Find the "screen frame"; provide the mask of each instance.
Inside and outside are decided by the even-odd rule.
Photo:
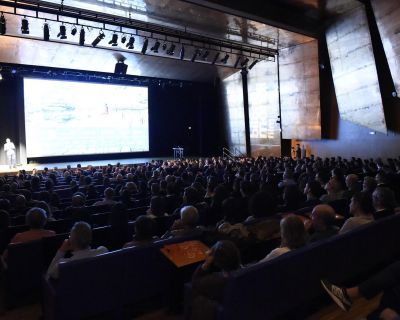
[[[123,159],[133,155],[145,157],[150,153],[151,147],[150,124],[151,126],[150,97],[150,87],[148,84],[132,83],[137,81],[130,81],[126,79],[122,79],[122,81],[116,81],[110,77],[103,77],[99,79],[99,77],[94,77],[90,80],[71,77],[71,78],[59,76],[53,77],[45,75],[43,76],[34,76],[30,75],[22,77],[22,97],[23,117],[22,121],[23,123],[25,144],[27,157],[26,158],[28,162],[35,162],[51,160],[63,160],[68,161],[76,159],[89,160]],[[48,155],[29,157],[26,139],[27,138],[26,123],[26,116],[25,87],[25,79],[34,80],[54,81],[63,82],[71,82],[93,84],[97,84],[111,86],[141,87],[147,89],[147,108],[148,126],[147,130],[148,140],[148,151],[120,152],[94,153],[60,155]],[[90,78],[90,74],[85,76]]]

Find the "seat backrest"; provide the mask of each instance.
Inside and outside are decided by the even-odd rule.
[[[229,281],[226,289],[225,300],[220,309],[220,319],[273,319],[297,308],[308,305],[323,295],[320,279],[328,279],[336,283],[343,284],[347,281],[365,276],[388,263],[400,254],[400,246],[395,245],[400,242],[400,216],[396,216],[362,227],[357,230],[310,245],[269,261],[236,272]]]
[[[19,299],[17,298],[34,290],[39,290],[41,283],[41,277],[44,269],[43,262],[43,253],[41,240],[38,240],[29,242],[15,244],[11,244],[7,247],[8,253],[7,259],[6,286],[7,295],[10,300]]]
[[[96,257],[72,261],[59,264],[59,279],[57,285],[57,305],[56,309],[57,319],[82,319],[101,314],[111,310],[118,308],[122,301],[122,287],[125,263],[125,253],[121,250],[108,253]]]

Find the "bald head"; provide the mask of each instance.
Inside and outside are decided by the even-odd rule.
[[[355,174],[350,174],[346,176],[345,182],[348,189],[351,190],[355,188],[357,186],[358,182],[358,176]]]
[[[312,212],[311,218],[312,218],[314,229],[317,231],[321,231],[325,230],[329,228],[334,224],[335,220],[335,212],[333,208],[330,206],[325,204],[323,205],[319,205],[315,206]]]
[[[199,219],[198,209],[193,206],[185,206],[180,210],[181,220],[183,224],[190,227],[194,227],[196,226]]]

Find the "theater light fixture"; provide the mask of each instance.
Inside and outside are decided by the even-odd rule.
[[[46,23],[48,22],[44,23],[43,28],[43,40],[45,41],[49,41],[50,39],[50,32],[48,23]]]
[[[185,56],[185,49],[183,45],[182,45],[179,56],[181,61],[182,60],[183,60]]]
[[[162,45],[162,49],[165,51],[167,48],[167,43],[165,43]]]
[[[244,58],[243,60],[242,58],[241,64],[242,69],[243,68],[248,64],[249,60],[248,58]]]
[[[250,65],[248,69],[250,70],[260,61],[256,59],[255,59]]]
[[[202,54],[201,53],[200,49],[195,49],[195,51],[192,57],[191,62],[194,62],[198,56],[198,55]]]
[[[126,35],[124,34],[121,39],[121,43],[124,44],[125,44],[125,43],[127,39]]]
[[[111,44],[113,46],[117,46],[118,44],[118,34],[114,33],[112,36],[112,38],[109,42],[108,44]]]
[[[101,29],[99,33],[99,34],[96,38],[92,43],[92,46],[95,47],[105,38],[105,35],[103,31]]]
[[[132,50],[133,48],[134,50],[134,44],[135,40],[134,36],[131,36],[126,46],[127,48]]]
[[[176,46],[174,45],[176,44],[171,44],[171,46],[169,48],[166,53],[169,55],[174,55]]]
[[[207,60],[209,53],[209,52],[207,49],[202,55],[202,59],[205,60]]]
[[[234,68],[237,68],[241,59],[241,58],[242,57],[238,56],[236,61],[234,65]]]
[[[148,48],[148,44],[149,40],[146,38],[143,44],[141,52],[142,54],[146,54],[147,48]]]
[[[229,57],[228,53],[227,55],[226,53],[225,57],[220,60],[221,63],[226,64],[227,64]]]
[[[153,53],[158,53],[159,48],[160,46],[160,42],[157,40],[151,49],[151,51],[155,52]]]
[[[124,61],[118,61],[115,66],[115,68],[114,73],[117,74],[126,75],[127,71],[128,65],[125,64]]]
[[[65,25],[60,25],[60,29],[58,35],[56,36],[61,38],[59,39],[67,39],[66,33],[66,29]]]
[[[71,30],[71,35],[74,36],[77,34],[77,28],[78,27],[74,26],[73,27]]]
[[[85,31],[83,27],[82,27],[80,31],[79,40],[79,44],[80,46],[84,46],[85,42]]]
[[[25,16],[21,21],[21,33],[24,34],[28,34],[30,33],[29,28],[29,22],[26,18]]]
[[[3,12],[1,12],[0,21],[0,35],[2,35],[6,34],[6,20],[4,16]]]
[[[212,62],[212,64],[215,64],[216,62],[219,58],[220,54],[220,52],[217,52]]]

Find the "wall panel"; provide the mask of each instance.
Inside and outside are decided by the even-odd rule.
[[[280,87],[281,100],[282,134],[283,139],[303,139],[308,140],[321,138],[320,103],[319,71],[318,54],[318,41],[311,42],[281,50],[279,57]]]
[[[343,119],[361,125],[378,132],[387,133],[387,129],[375,62],[365,8],[361,7],[342,15],[327,29],[326,36],[333,78],[340,116]]]

